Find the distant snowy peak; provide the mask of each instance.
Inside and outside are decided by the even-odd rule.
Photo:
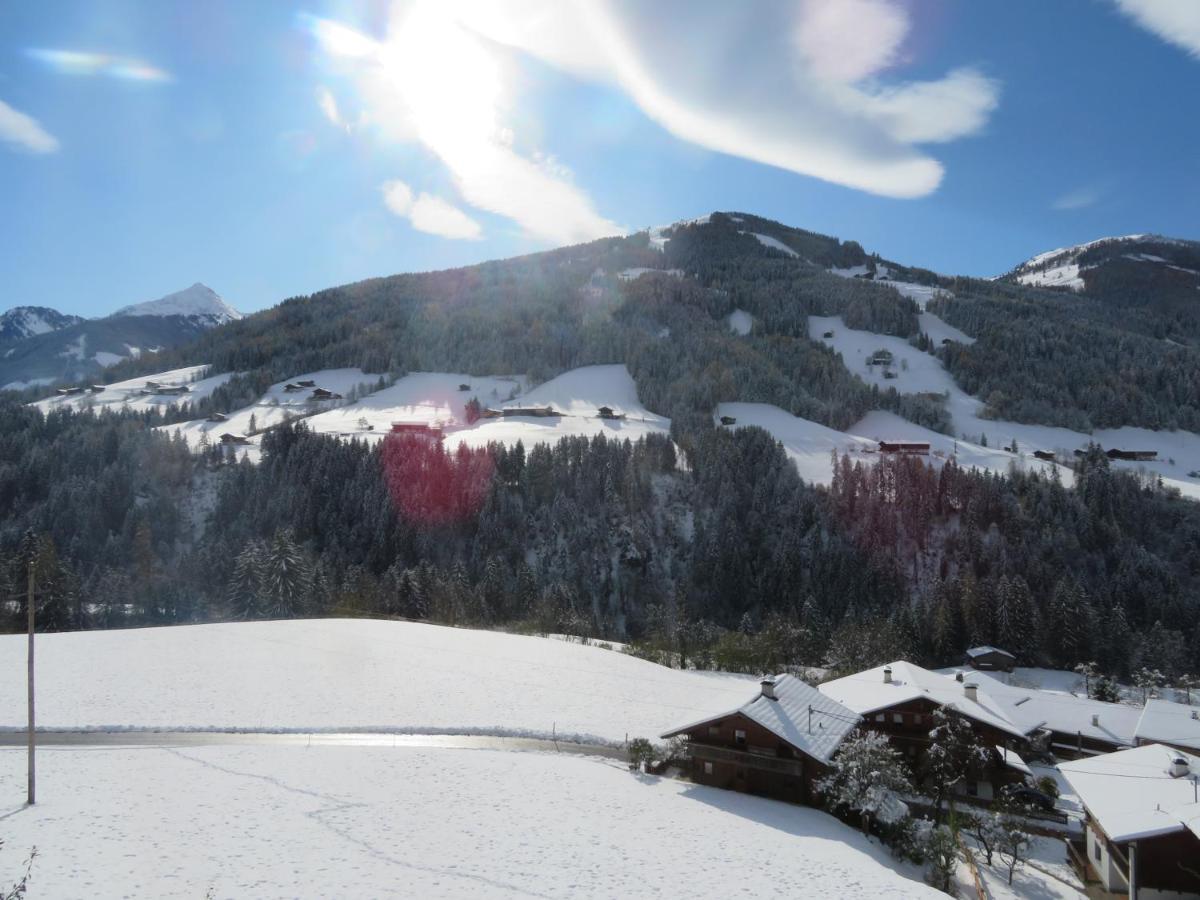
[[[1086,274],[1116,260],[1147,264],[1186,273],[1199,274],[1195,269],[1181,263],[1191,264],[1199,245],[1193,242],[1151,234],[1133,234],[1124,236],[1108,237],[1041,253],[1015,267],[1004,278],[1024,285],[1082,291],[1088,288]]]
[[[59,330],[81,321],[80,317],[64,314],[50,308],[31,306],[19,306],[0,314],[0,342],[22,339]]]
[[[126,316],[181,316],[201,320],[206,324],[213,326],[242,318],[242,314],[229,305],[211,289],[199,282],[184,290],[170,294],[159,299],[125,307],[112,314],[111,318]]]

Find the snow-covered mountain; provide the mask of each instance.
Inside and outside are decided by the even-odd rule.
[[[91,379],[104,368],[146,352],[179,346],[209,329],[243,317],[210,288],[198,282],[188,288],[151,301],[130,305],[102,318],[85,319],[40,307],[17,307],[0,317],[0,389],[20,389],[30,385]]]
[[[32,336],[56,331],[82,321],[81,317],[61,313],[51,308],[34,306],[18,306],[0,314],[0,345]]]
[[[212,326],[242,318],[242,314],[227,303],[212,289],[198,282],[188,288],[165,296],[156,300],[130,305],[117,310],[110,318],[135,316],[182,316],[202,320]]]
[[[1200,243],[1150,234],[1134,234],[1125,236],[1109,237],[1041,253],[1015,267],[1004,279],[1031,286],[1083,291],[1096,289],[1118,269],[1122,281],[1142,281],[1153,278],[1192,287],[1200,284]]]

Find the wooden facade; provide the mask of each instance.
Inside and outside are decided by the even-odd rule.
[[[1168,892],[1177,900],[1195,900],[1200,897],[1200,839],[1189,830],[1179,830],[1166,834],[1132,841],[1118,842],[1111,840],[1096,820],[1088,813],[1085,819],[1083,836],[1068,840],[1068,859],[1086,886],[1098,884],[1109,892],[1128,894],[1132,875],[1140,892]]]
[[[927,455],[930,451],[930,444],[926,442],[881,441],[879,442],[879,453],[886,453],[911,454],[920,455]]]
[[[810,805],[815,802],[814,782],[828,770],[825,764],[811,757],[743,714],[737,712],[690,726],[679,734],[686,734],[692,762],[691,777],[696,783],[760,795],[790,802]]]
[[[993,647],[978,647],[968,650],[964,655],[963,664],[980,671],[1001,671],[1011,673],[1016,663],[1015,655],[1001,649]]]

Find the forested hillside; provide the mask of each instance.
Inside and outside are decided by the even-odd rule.
[[[1200,508],[1089,453],[1075,463],[1076,489],[1034,474],[988,475],[911,460],[840,464],[828,490],[803,483],[780,445],[759,429],[726,430],[712,424],[718,403],[763,402],[842,431],[872,410],[888,410],[938,431],[950,430],[943,398],[866,385],[832,350],[809,337],[809,316],[841,316],[846,326],[901,338],[939,354],[961,386],[983,398],[993,415],[1086,428],[1103,425],[1200,428],[1198,351],[1155,335],[1156,307],[1142,303],[1127,323],[1111,299],[937,275],[870,256],[860,246],[740,214],[714,214],[708,221],[457,270],[374,279],[300,298],[201,334],[188,345],[120,363],[107,381],[201,363],[236,375],[200,401],[163,413],[49,414],[0,400],[0,595],[16,595],[32,556],[43,585],[41,623],[55,629],[298,615],[363,614],[574,632],[636,641],[642,653],[748,670],[786,665],[860,665],[906,655],[930,663],[951,661],[969,643],[999,641],[1028,661],[1065,665],[1096,658],[1118,673],[1140,665],[1157,646],[1161,668],[1200,670]],[[652,435],[636,443],[574,438],[552,445],[459,449],[417,436],[395,436],[368,446],[286,425],[262,435],[259,466],[210,448],[198,456],[156,426],[245,407],[270,385],[306,372],[353,366],[387,379],[416,371],[525,375],[535,384],[580,365],[625,363],[645,407],[672,420],[670,438]],[[842,276],[885,269],[891,279],[950,291],[928,307],[977,340],[934,348],[922,337],[918,304],[885,281]],[[747,335],[730,328],[735,310],[754,323]],[[22,609],[11,603],[4,611],[15,628]]]

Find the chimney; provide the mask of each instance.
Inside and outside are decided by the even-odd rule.
[[[978,702],[977,684],[973,683],[964,683],[964,693],[967,699],[973,702]]]
[[[883,680],[885,684],[892,684],[892,670],[890,666],[886,666],[883,670]]]
[[[960,683],[964,682],[964,673],[958,672],[955,676],[956,681]]]
[[[1189,764],[1187,758],[1183,756],[1177,756],[1172,759],[1167,773],[1173,778],[1181,778],[1186,777],[1189,773]]]
[[[776,701],[777,697],[775,691],[776,682],[772,676],[765,676],[760,683],[761,687],[761,695],[765,698]]]
[[[1093,727],[1099,726],[1099,714],[1094,714],[1091,718],[1091,723]]]

